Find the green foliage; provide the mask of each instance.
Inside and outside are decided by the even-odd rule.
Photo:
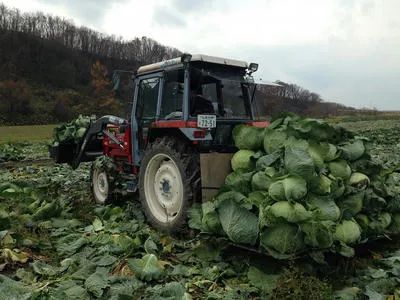
[[[231,163],[233,171],[238,171],[242,170],[244,171],[252,169],[254,164],[251,158],[255,154],[253,151],[249,150],[240,150],[234,154],[232,158]]]
[[[260,148],[263,140],[263,134],[262,134],[264,130],[263,128],[258,128],[246,125],[239,125],[234,128],[234,129],[232,133],[233,138],[236,146],[241,150],[256,150]]]

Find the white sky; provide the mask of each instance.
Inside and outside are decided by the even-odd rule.
[[[318,93],[327,101],[334,101],[357,107],[367,106],[382,109],[400,110],[400,17],[400,0],[256,0],[252,1],[234,0],[117,0],[113,1],[103,0],[2,0],[8,7],[16,7],[24,11],[40,11],[73,19],[77,25],[84,25],[100,31],[130,39],[135,37],[148,36],[164,44],[175,47],[183,51],[221,56],[257,62],[261,65],[257,76],[269,81],[280,80],[296,83]]]

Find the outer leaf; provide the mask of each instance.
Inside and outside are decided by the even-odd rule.
[[[220,221],[223,229],[228,236],[233,242],[240,243],[244,243],[254,245],[258,236],[258,219],[255,215],[239,205],[235,201],[229,200],[225,200],[219,205],[218,210]]]
[[[163,276],[164,268],[163,263],[162,265],[154,254],[147,254],[140,259],[128,259],[128,264],[130,268],[134,271],[136,276],[143,280],[150,281],[154,279],[158,279]]]
[[[104,289],[108,287],[108,281],[107,277],[104,273],[100,272],[96,272],[89,276],[85,281],[85,288],[86,288],[88,292],[92,293],[94,296],[98,298],[102,296],[103,294]]]

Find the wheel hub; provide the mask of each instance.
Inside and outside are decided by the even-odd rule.
[[[97,203],[104,204],[108,196],[109,190],[109,185],[107,176],[105,172],[101,170],[97,169],[96,168],[93,172],[92,178],[93,190],[95,198]]]

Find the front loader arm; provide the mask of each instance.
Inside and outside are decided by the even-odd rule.
[[[103,150],[101,142],[99,140],[99,135],[106,135],[114,141],[115,137],[106,130],[107,125],[114,125],[119,126],[127,124],[127,120],[116,116],[106,115],[92,122],[86,131],[84,137],[80,142],[73,145],[60,145],[56,147],[52,147],[50,150],[50,156],[58,163],[67,163],[71,165],[74,170],[79,166],[81,162],[92,161],[97,157],[103,155]],[[66,158],[68,159],[60,159],[60,157]],[[120,144],[117,140],[116,144]]]

